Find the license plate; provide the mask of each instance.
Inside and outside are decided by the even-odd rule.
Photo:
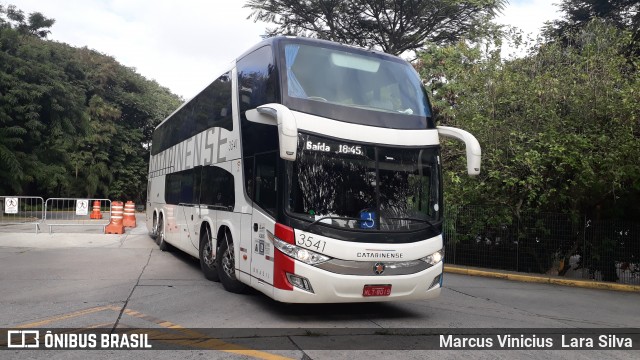
[[[391,285],[365,285],[363,289],[363,297],[380,296],[389,296],[391,293]]]

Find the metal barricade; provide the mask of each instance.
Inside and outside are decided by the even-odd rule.
[[[101,226],[104,234],[105,227],[109,224],[111,211],[111,200],[107,199],[90,199],[68,198],[50,198],[46,200],[45,207],[44,224],[48,226],[51,234],[53,226],[73,226],[77,227],[92,226]]]
[[[36,235],[39,231],[39,226],[44,217],[44,201],[42,197],[16,196],[0,196],[0,229],[4,230],[11,225],[11,230],[20,230],[20,226],[34,226],[36,230]]]

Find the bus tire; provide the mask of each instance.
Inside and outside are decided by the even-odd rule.
[[[240,294],[245,293],[247,289],[246,285],[240,282],[235,275],[235,263],[233,241],[230,232],[225,229],[223,238],[219,239],[219,243],[217,255],[217,267],[220,280],[223,286],[227,291]]]
[[[158,218],[157,213],[154,212],[153,217],[153,222],[152,229],[150,235],[150,236],[157,244],[158,232]]]
[[[160,250],[168,252],[172,249],[171,245],[167,243],[165,238],[164,221],[162,216],[160,216],[158,222],[158,231],[157,242]]]
[[[217,264],[216,258],[212,254],[212,235],[209,226],[205,226],[203,232],[201,233],[199,245],[199,256],[200,266],[205,278],[211,281],[218,282],[220,281],[220,279],[216,264]]]

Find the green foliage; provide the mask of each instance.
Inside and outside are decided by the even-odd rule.
[[[638,61],[625,50],[632,33],[594,19],[584,29],[569,37],[567,42],[555,41],[535,44],[525,57],[505,60],[500,57],[502,36],[498,33],[474,42],[462,42],[446,47],[432,47],[423,52],[417,67],[428,84],[438,122],[443,125],[457,126],[468,130],[478,138],[483,150],[482,173],[478,178],[466,177],[464,149],[455,143],[445,142],[443,149],[445,192],[447,203],[456,205],[477,204],[494,206],[469,220],[462,234],[483,234],[482,229],[500,229],[511,224],[519,224],[512,238],[518,241],[519,256],[526,255],[527,260],[520,259],[518,267],[544,273],[556,262],[568,263],[570,256],[580,251],[583,266],[593,273],[598,271],[608,280],[615,280],[614,262],[637,262],[637,252],[615,253],[615,243],[600,234],[584,242],[586,228],[575,225],[586,216],[593,219],[625,219],[636,222],[640,213],[640,168],[636,162],[640,157],[640,79],[633,63]],[[554,244],[555,235],[546,240],[551,223],[527,220],[539,218],[545,212],[564,213],[571,221],[564,226],[575,230]],[[495,244],[457,236],[464,246],[494,250]],[[509,209],[508,213],[492,211]]]
[[[248,0],[245,6],[253,10],[251,15],[255,20],[274,23],[277,27],[267,30],[267,36],[284,35],[299,35],[320,38],[368,48],[378,48],[385,52],[397,55],[422,48],[426,43],[439,44],[446,44],[454,42],[470,33],[482,30],[486,24],[506,4],[505,0],[440,0],[434,1],[412,0],[314,0],[310,1],[288,0]]]
[[[532,49],[528,57],[504,61],[500,58],[498,42],[491,38],[471,45],[465,42],[442,48],[432,47],[422,54],[422,61],[418,67],[429,86],[440,123],[465,128],[477,136],[483,148],[483,173],[479,179],[470,179],[461,174],[464,159],[462,149],[446,147],[443,156],[448,169],[445,173],[449,201],[458,204],[491,202],[510,207],[516,216],[524,209],[535,209],[539,211],[561,211],[575,214],[592,212],[597,206],[614,213],[619,197],[639,193],[640,175],[636,160],[640,157],[639,126],[640,110],[637,105],[640,87],[637,72],[633,71],[622,54],[625,41],[629,34],[595,21],[574,37],[570,46],[564,47],[558,43],[542,44]]]
[[[51,32],[48,30],[55,22],[55,20],[44,17],[41,13],[37,12],[31,14],[27,17],[25,16],[23,11],[18,9],[13,5],[8,5],[6,8],[0,4],[0,28],[13,28],[22,34],[28,34],[35,35],[41,38],[45,37]]]
[[[563,0],[559,5],[564,16],[560,19],[546,24],[544,31],[545,35],[551,39],[558,39],[564,42],[571,41],[571,34],[574,34],[583,29],[592,19],[597,18],[621,30],[628,31],[631,36],[626,39],[624,46],[627,54],[633,54],[640,57],[640,3],[636,0]]]
[[[180,104],[180,99],[154,82],[145,79],[134,71],[119,64],[113,58],[85,48],[80,49],[44,39],[53,21],[36,12],[27,16],[10,5],[6,9],[0,7],[0,194],[37,195],[45,197],[64,196],[120,198],[142,201],[145,193],[149,144],[153,128]]]

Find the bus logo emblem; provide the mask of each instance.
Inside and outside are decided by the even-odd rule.
[[[377,263],[373,266],[373,270],[375,274],[380,275],[384,272],[386,267],[385,266],[383,263]]]

